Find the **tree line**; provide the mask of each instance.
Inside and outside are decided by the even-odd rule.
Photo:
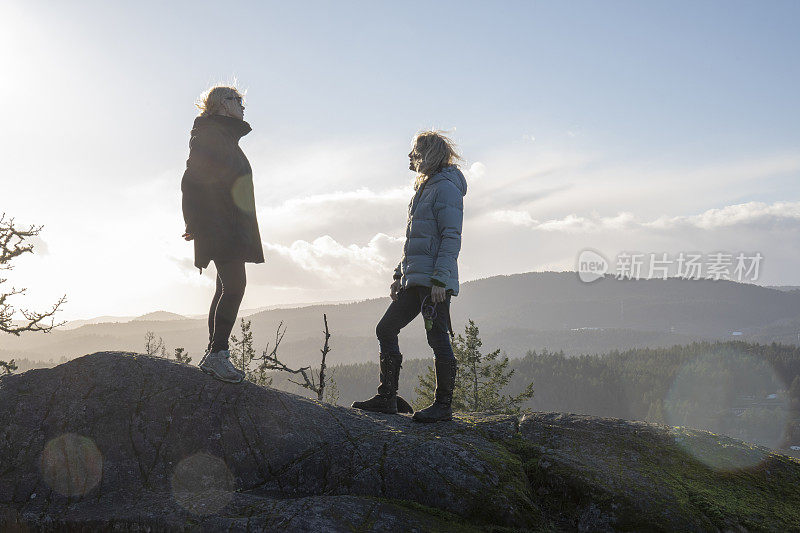
[[[740,341],[695,343],[662,348],[644,348],[573,357],[565,355],[563,351],[531,350],[522,358],[510,358],[504,372],[513,372],[500,390],[508,405],[500,411],[509,412],[523,410],[567,412],[695,427],[774,447],[800,444],[800,348],[792,345],[747,343]],[[377,363],[336,366],[336,373],[344,404],[371,391]],[[430,381],[429,360],[404,360],[399,392],[410,398],[420,382]],[[458,369],[462,379],[468,379],[472,372],[462,364]],[[508,399],[526,395],[523,401],[512,404]],[[501,362],[506,360],[499,353],[496,357]],[[535,395],[527,396],[535,388]]]

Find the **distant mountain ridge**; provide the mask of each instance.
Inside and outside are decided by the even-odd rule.
[[[795,291],[800,290],[800,286],[786,285],[766,285],[763,287],[784,291]]]
[[[186,320],[186,317],[182,315],[170,312],[164,311],[155,311],[137,317],[132,320],[135,321],[165,321],[182,320]]]
[[[591,283],[582,283],[575,272],[533,272],[492,277],[463,283],[460,294],[452,302],[452,320],[455,333],[462,331],[469,317],[478,323],[485,349],[501,348],[512,357],[522,356],[530,349],[564,350],[567,354],[600,353],[615,349],[670,346],[700,340],[724,340],[739,332],[738,341],[797,343],[800,330],[800,291],[787,291],[724,280],[617,280],[610,275]],[[279,352],[288,362],[309,364],[317,361],[322,338],[322,314],[327,314],[332,336],[331,364],[370,361],[377,359],[376,325],[391,301],[386,297],[347,303],[261,310],[248,316],[252,323],[255,346],[260,352],[274,337],[276,328],[281,321],[288,328]],[[55,331],[47,335],[0,336],[0,359],[23,357],[36,360],[65,356],[74,357],[103,349],[142,351],[146,330],[163,337],[169,351],[180,345],[194,355],[201,354],[209,339],[205,317],[178,319],[168,312],[169,320],[84,325],[68,331]],[[401,333],[401,349],[408,358],[431,356],[419,318]]]
[[[184,315],[163,310],[159,310],[138,316],[113,316],[107,315],[84,319],[69,320],[64,324],[58,327],[59,330],[66,330],[75,329],[85,325],[105,323],[122,323],[134,321],[156,321],[185,320],[206,319],[207,313]],[[239,313],[238,317],[244,317],[265,311],[277,309],[299,308],[317,305],[327,305],[345,303],[352,303],[362,300],[345,300],[343,301],[323,301],[319,302],[278,304],[250,309],[242,309]],[[22,321],[11,321],[15,325],[23,325]]]

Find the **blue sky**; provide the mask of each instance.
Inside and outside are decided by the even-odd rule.
[[[383,295],[388,271],[398,261],[411,176],[405,167],[409,141],[416,131],[430,126],[449,130],[462,149],[471,190],[466,199],[464,243],[460,264],[465,279],[530,270],[573,269],[577,252],[588,246],[612,256],[622,250],[653,252],[758,250],[766,256],[762,283],[800,284],[794,265],[800,257],[788,247],[800,227],[800,71],[797,2],[239,2],[227,4],[195,2],[12,2],[0,6],[0,60],[5,76],[0,95],[7,104],[1,131],[4,196],[0,209],[26,223],[45,224],[37,254],[20,260],[11,280],[30,287],[27,304],[40,307],[65,291],[70,299],[64,318],[166,309],[183,313],[202,312],[213,280],[186,267],[192,251],[181,239],[179,185],[197,96],[214,82],[236,80],[247,92],[245,117],[255,130],[241,142],[253,165],[267,265],[247,267],[251,281],[244,306]]]

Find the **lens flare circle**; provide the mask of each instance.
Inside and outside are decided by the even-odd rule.
[[[676,436],[675,442],[695,458],[718,470],[733,470],[753,467],[765,459],[769,452],[763,447],[775,449],[781,444],[787,428],[789,409],[786,387],[768,361],[742,352],[706,353],[684,363],[678,371],[664,400],[664,416],[668,425],[710,431],[712,435],[691,431]]]
[[[67,497],[83,496],[89,493],[100,481],[102,477],[103,461],[101,453],[91,438],[73,433],[67,433],[50,440],[45,446],[40,458],[40,468],[43,479],[50,488]]]
[[[235,483],[234,477],[223,460],[210,454],[200,452],[187,457],[180,461],[173,472],[171,483],[173,496],[180,506],[194,514],[203,516],[216,513],[231,501],[234,495]]]
[[[247,174],[237,178],[234,183],[231,189],[231,196],[236,206],[243,212],[249,215],[255,214],[256,207],[254,203],[254,186],[251,175]]]

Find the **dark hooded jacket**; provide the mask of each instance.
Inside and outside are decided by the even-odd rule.
[[[211,260],[261,263],[265,260],[256,215],[251,165],[238,144],[239,139],[251,131],[250,125],[245,121],[221,115],[196,117],[191,134],[189,156],[181,184],[183,213],[187,232],[194,235],[195,266],[201,269],[206,268]]]

